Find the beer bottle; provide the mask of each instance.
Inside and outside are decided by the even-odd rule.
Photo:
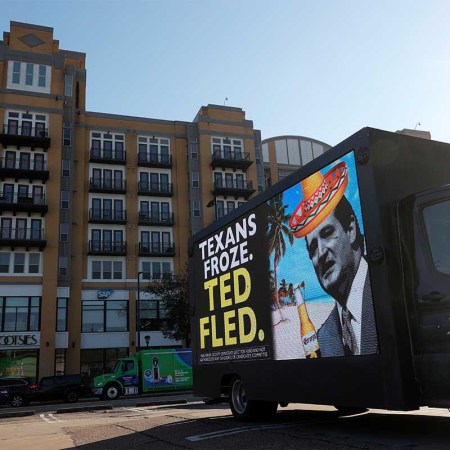
[[[321,354],[316,331],[314,326],[310,318],[301,292],[300,285],[297,285],[294,289],[294,293],[300,321],[300,336],[304,349],[306,358],[317,358],[321,356]]]

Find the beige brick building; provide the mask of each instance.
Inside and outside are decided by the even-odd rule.
[[[4,33],[0,46],[0,149],[0,374],[22,374],[37,377],[59,373],[87,372],[92,376],[104,370],[116,357],[135,352],[139,344],[158,348],[183,344],[165,339],[160,330],[164,312],[157,299],[150,299],[141,291],[147,279],[160,279],[183,268],[186,262],[189,236],[229,212],[291,171],[329,148],[326,144],[308,138],[291,136],[261,141],[261,134],[240,108],[211,105],[201,107],[192,122],[172,121],[86,111],[86,79],[85,54],[61,49],[50,27],[11,22],[10,31]],[[135,317],[139,284],[140,309],[139,325]]]

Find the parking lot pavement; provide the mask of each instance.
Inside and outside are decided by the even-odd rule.
[[[116,407],[129,406],[139,407],[150,406],[158,406],[184,403],[203,400],[200,398],[193,397],[191,391],[176,391],[169,392],[146,394],[139,396],[127,397],[123,397],[111,403],[102,401],[95,397],[84,398],[79,400],[76,404],[71,404],[56,402],[48,402],[32,403],[31,406],[18,408],[6,407],[0,409],[0,419],[18,417],[28,416],[43,412],[48,412],[60,414],[67,413],[74,413],[86,411],[105,410],[109,410]]]

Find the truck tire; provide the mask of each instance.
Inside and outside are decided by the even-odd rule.
[[[70,390],[64,394],[64,401],[68,403],[73,403],[77,402],[78,398],[78,394],[76,391]]]
[[[102,394],[102,399],[107,400],[116,400],[120,397],[121,393],[121,391],[120,386],[116,383],[110,383],[104,387]]]
[[[230,408],[235,418],[240,421],[259,420],[266,420],[272,418],[275,414],[277,410],[278,404],[277,402],[260,401],[251,400],[246,397],[244,382],[238,377],[236,377],[231,381],[229,395],[229,400]]]

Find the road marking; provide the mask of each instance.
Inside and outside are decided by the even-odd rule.
[[[47,418],[45,414],[40,414],[40,418],[48,423],[51,423],[64,422],[64,420],[61,420],[55,417],[53,414],[49,413]]]
[[[280,428],[297,425],[292,423],[283,423],[281,424],[265,425],[261,425],[242,427],[235,428],[213,432],[208,433],[199,435],[190,436],[185,439],[193,442],[220,437],[228,435],[235,434],[252,431],[261,430],[273,429]]]

